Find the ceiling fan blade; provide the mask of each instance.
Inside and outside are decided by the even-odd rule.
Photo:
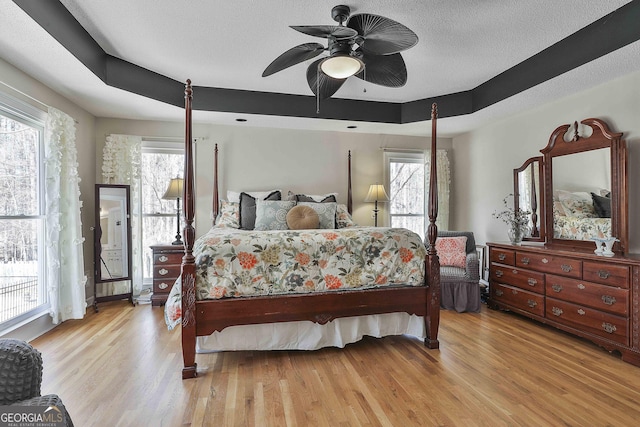
[[[320,26],[289,26],[293,29],[305,34],[317,37],[327,38],[332,37],[339,39],[351,38],[358,35],[357,31],[351,28],[340,26],[318,25]]]
[[[363,41],[358,43],[361,49],[365,52],[376,55],[387,55],[397,53],[412,47],[418,42],[418,37],[414,32],[405,26],[395,21],[385,17],[371,14],[357,14],[350,17],[347,26],[357,31],[359,35],[363,38]]]
[[[320,62],[326,58],[322,58],[315,61],[307,67],[307,81],[313,93],[321,99],[327,99],[337,92],[346,80],[347,79],[335,79],[328,76],[319,69]]]
[[[400,53],[388,55],[372,55],[364,53],[362,57],[365,67],[356,77],[366,81],[372,83],[387,87],[402,87],[407,81],[407,71],[405,63]]]
[[[263,72],[262,77],[266,77],[294,65],[317,56],[324,50],[324,46],[318,43],[306,43],[293,47],[276,58]]]

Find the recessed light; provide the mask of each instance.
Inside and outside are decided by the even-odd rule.
[[[236,118],[238,119],[234,119],[238,122],[246,122],[247,120],[248,119],[240,118]]]

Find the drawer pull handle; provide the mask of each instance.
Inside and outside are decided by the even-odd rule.
[[[495,273],[496,277],[501,278],[503,275],[504,274],[502,270],[496,270]]]
[[[165,275],[169,273],[169,270],[162,268],[157,272],[161,275]]]
[[[513,295],[518,295],[519,292],[517,291],[519,290],[513,289],[512,290]]]
[[[541,261],[542,263],[546,264],[550,261],[546,258],[543,258]]]
[[[159,290],[160,289],[163,290],[168,288],[168,284],[163,282],[158,285]]]
[[[528,298],[527,303],[530,308],[535,308],[537,306],[537,302],[533,300],[529,299]]]
[[[587,313],[582,309],[581,308],[577,310],[577,313],[580,315],[584,315]]]
[[[572,271],[572,269],[573,269],[571,265],[563,264],[561,266],[562,271],[567,273]]]
[[[518,270],[514,269],[513,268],[512,272],[515,276],[516,275],[518,274]]]
[[[604,295],[601,298],[604,304],[612,306],[610,305],[612,305],[616,303],[616,299],[614,296]]]
[[[497,288],[495,292],[496,296],[498,296],[499,297],[503,295],[505,293],[502,290],[498,289]]]
[[[169,258],[166,256],[165,255],[161,255],[158,259],[160,262],[164,262],[168,261]]]
[[[563,310],[562,309],[557,307],[553,307],[552,309],[552,313],[556,316],[559,316],[563,314]]]
[[[616,332],[617,329],[615,325],[605,322],[603,322],[602,327],[604,331],[611,334],[615,332]]]
[[[554,284],[550,287],[554,290],[553,291],[558,293],[562,291],[563,290],[563,286],[558,284]]]
[[[531,286],[535,286],[538,283],[537,280],[533,278],[529,278],[528,280],[528,284]]]
[[[530,262],[530,258],[526,257],[523,257],[522,260],[522,264],[528,265]]]
[[[586,289],[585,285],[584,285],[581,283],[580,282],[577,286],[578,289],[582,290]]]
[[[506,258],[506,254],[502,253],[501,252],[498,256],[498,258],[500,261],[504,261]]]
[[[608,271],[604,270],[598,270],[598,275],[601,279],[605,279],[609,278],[610,274]]]

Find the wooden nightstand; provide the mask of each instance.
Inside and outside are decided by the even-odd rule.
[[[184,255],[184,245],[155,245],[151,247],[153,253],[153,294],[151,298],[152,304],[154,306],[164,305],[175,281],[180,274],[182,258]]]

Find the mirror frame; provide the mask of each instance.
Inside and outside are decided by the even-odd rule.
[[[531,166],[534,162],[538,161],[538,182],[532,182],[532,185],[537,185],[539,197],[533,199],[534,209],[531,215],[534,226],[531,236],[522,238],[522,240],[544,242],[546,237],[545,203],[544,170],[544,156],[536,156],[526,160],[520,167],[513,170],[514,193],[514,209],[519,210],[519,173],[524,171]],[[536,223],[537,221],[537,236],[534,235]],[[535,190],[533,194],[535,195]]]
[[[103,184],[95,184],[95,212],[94,245],[94,284],[132,280],[132,246],[130,198],[130,185]],[[100,196],[102,188],[121,188],[125,189],[126,199],[126,223],[125,225],[126,229],[127,251],[122,255],[127,257],[127,275],[114,278],[103,278],[101,266],[102,244],[102,228],[100,222]]]
[[[541,150],[544,156],[545,184],[545,221],[548,232],[547,243],[564,245],[574,248],[595,248],[594,241],[559,239],[554,237],[553,206],[553,158],[561,156],[604,148],[610,148],[611,170],[611,206],[612,236],[620,240],[613,246],[613,251],[618,254],[624,254],[628,252],[628,198],[627,175],[627,157],[626,144],[622,137],[623,133],[612,132],[609,127],[604,121],[594,118],[589,118],[579,122],[583,125],[588,126],[592,129],[592,133],[588,138],[579,135],[577,122],[560,126],[552,133],[547,146]],[[574,126],[574,134],[570,142],[564,139],[571,126]]]

